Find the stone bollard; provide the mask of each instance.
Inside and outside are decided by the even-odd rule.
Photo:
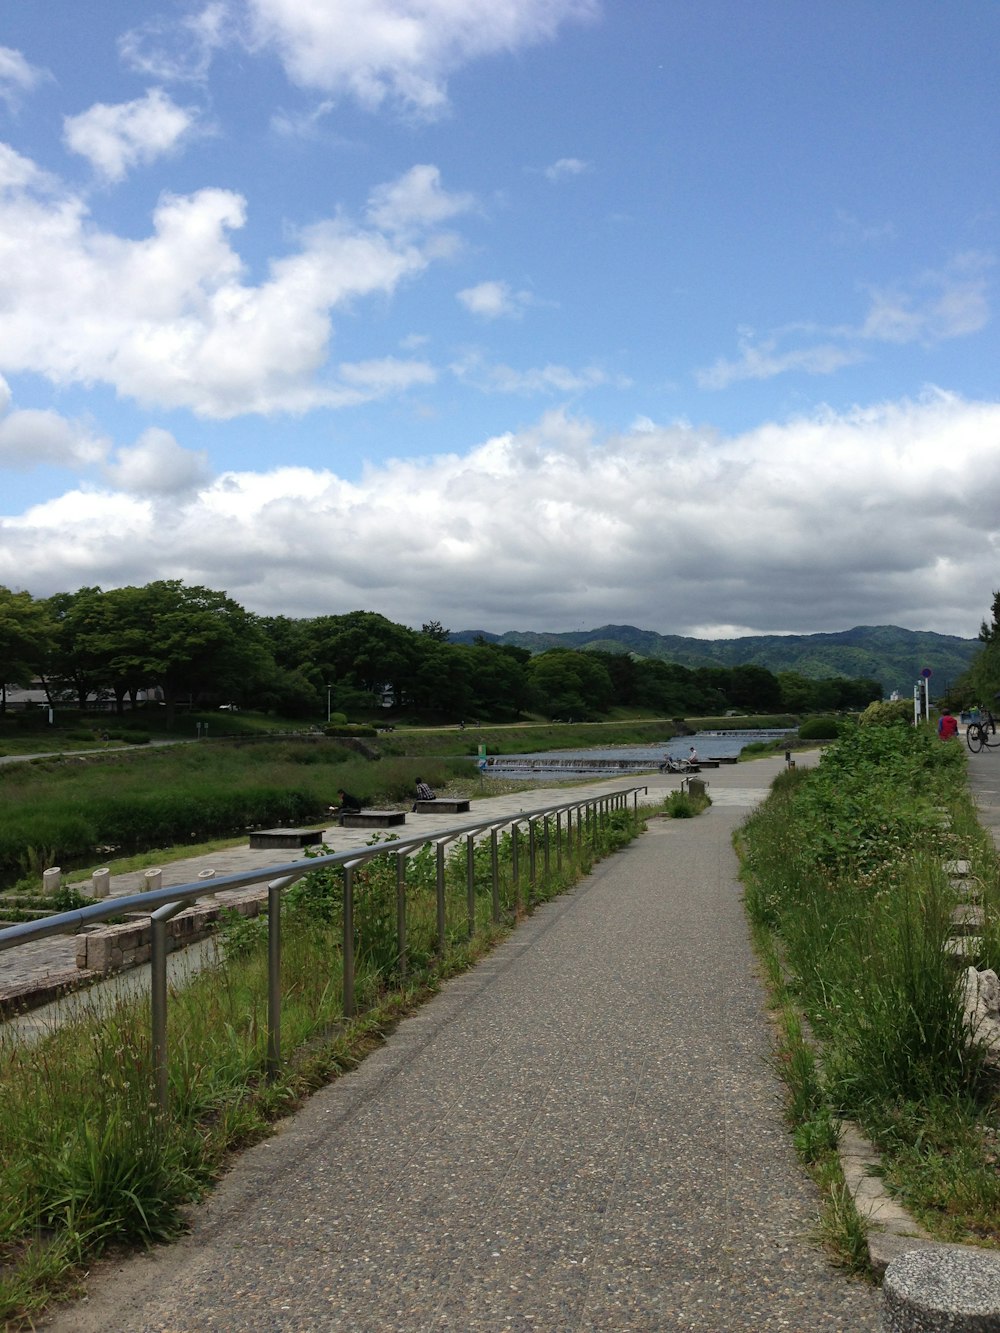
[[[92,871],[92,889],[91,894],[96,899],[103,899],[110,895],[110,868],[99,868]]]
[[[43,894],[50,895],[54,894],[60,888],[61,882],[61,867],[52,867],[43,871],[42,880],[42,890]]]
[[[145,891],[153,891],[162,888],[162,868],[151,868],[144,871]]]
[[[995,1333],[1000,1327],[1000,1258],[991,1252],[968,1247],[942,1244],[905,1252],[889,1263],[884,1277],[880,1326],[882,1333]]]
[[[207,869],[198,873],[197,880],[204,881],[214,879],[216,875],[215,869]],[[204,897],[208,897],[215,898],[215,893],[204,895]]]

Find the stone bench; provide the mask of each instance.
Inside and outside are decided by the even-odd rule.
[[[455,814],[468,813],[470,809],[470,800],[461,798],[437,798],[429,800],[417,800],[414,807],[415,813],[426,814]]]
[[[890,1262],[886,1270],[882,1292],[881,1329],[886,1333],[985,1333],[1000,1326],[1000,1259],[993,1253],[968,1247],[936,1245],[909,1251]]]
[[[350,828],[364,828],[368,827],[383,828],[401,825],[405,823],[405,813],[401,811],[389,810],[361,810],[340,814],[339,821],[341,827]]]
[[[285,828],[277,828],[250,833],[249,849],[266,849],[270,848],[287,849],[296,849],[322,843],[325,836],[325,829],[312,830]]]

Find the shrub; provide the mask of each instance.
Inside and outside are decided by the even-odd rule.
[[[325,735],[333,737],[376,737],[378,733],[375,727],[361,724],[340,723],[332,721],[322,728]]]
[[[836,740],[840,733],[841,725],[837,718],[829,716],[821,716],[806,719],[799,728],[798,737],[802,740]]]
[[[859,717],[859,726],[866,727],[905,726],[911,724],[913,719],[913,703],[908,700],[900,700],[880,701],[869,704]]]

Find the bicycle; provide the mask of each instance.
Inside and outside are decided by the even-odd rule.
[[[969,749],[972,753],[979,753],[985,748],[1000,748],[1000,738],[997,738],[997,728],[995,719],[992,713],[986,710],[984,715],[977,720],[968,722],[966,733],[966,742]]]

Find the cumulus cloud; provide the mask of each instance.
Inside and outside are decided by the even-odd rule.
[[[558,183],[585,173],[590,170],[590,163],[577,158],[570,157],[559,159],[545,169],[545,175],[550,182]]]
[[[925,270],[909,282],[868,288],[869,310],[859,325],[827,327],[793,323],[762,337],[747,329],[739,330],[739,356],[733,359],[721,357],[709,367],[696,370],[695,378],[700,387],[719,390],[741,380],[764,380],[792,371],[810,374],[829,374],[871,356],[871,344],[884,343],[896,344],[921,343],[927,346],[980,331],[990,319],[989,286],[994,257],[977,250],[955,256],[941,270]]]
[[[417,164],[396,180],[377,187],[372,191],[367,212],[368,218],[376,228],[393,233],[433,227],[474,207],[474,198],[470,194],[449,192],[443,189],[439,168],[428,164]]]
[[[532,294],[527,291],[514,291],[506,281],[488,280],[462,290],[456,294],[459,302],[475,315],[490,320],[502,317],[519,318],[526,307],[533,302]]]
[[[175,496],[187,493],[206,483],[210,476],[207,455],[202,451],[192,451],[181,446],[169,431],[156,427],[145,430],[133,446],[120,448],[105,469],[105,474],[113,486],[125,492],[148,496]]]
[[[254,611],[304,616],[367,607],[410,625],[435,617],[455,627],[547,629],[625,621],[666,632],[816,631],[862,623],[894,623],[973,635],[992,594],[1000,532],[1000,404],[968,402],[933,390],[920,400],[880,404],[840,414],[827,411],[732,436],[689,426],[656,426],[647,420],[623,434],[601,434],[591,423],[553,411],[525,430],[489,439],[467,452],[372,466],[359,484],[303,467],[222,475],[165,511],[137,495],[77,493],[0,522],[0,583],[15,581],[40,595],[89,583],[128,583],[168,575],[226,589]]]
[[[37,86],[46,76],[45,71],[30,64],[19,50],[0,45],[0,99],[11,111],[18,107],[23,96]]]
[[[143,98],[116,105],[97,103],[84,112],[64,119],[64,141],[70,150],[85,157],[99,174],[109,181],[118,182],[135,165],[145,165],[176,150],[182,139],[189,135],[197,120],[195,109],[179,107],[162,89],[153,88]]]
[[[59,384],[104,382],[144,405],[189,408],[203,416],[216,418],[354,404],[391,389],[400,376],[373,377],[363,391],[355,374],[344,383],[328,365],[334,310],[365,296],[388,295],[448,249],[434,225],[469,206],[467,198],[445,192],[435,167],[419,167],[373,192],[365,224],[337,216],[299,230],[292,252],[271,261],[261,282],[251,284],[232,239],[246,221],[246,201],[233,191],[207,188],[186,196],[163,194],[153,214],[151,234],[129,240],[103,230],[91,220],[84,199],[61,188],[10,148],[0,148],[0,370],[36,372]]]
[[[440,112],[447,102],[446,82],[449,74],[476,59],[517,50],[552,38],[564,23],[594,18],[598,11],[597,0],[482,0],[338,0],[246,0],[252,44],[275,50],[289,79],[298,87],[355,99],[372,110],[391,100],[426,117]]]

